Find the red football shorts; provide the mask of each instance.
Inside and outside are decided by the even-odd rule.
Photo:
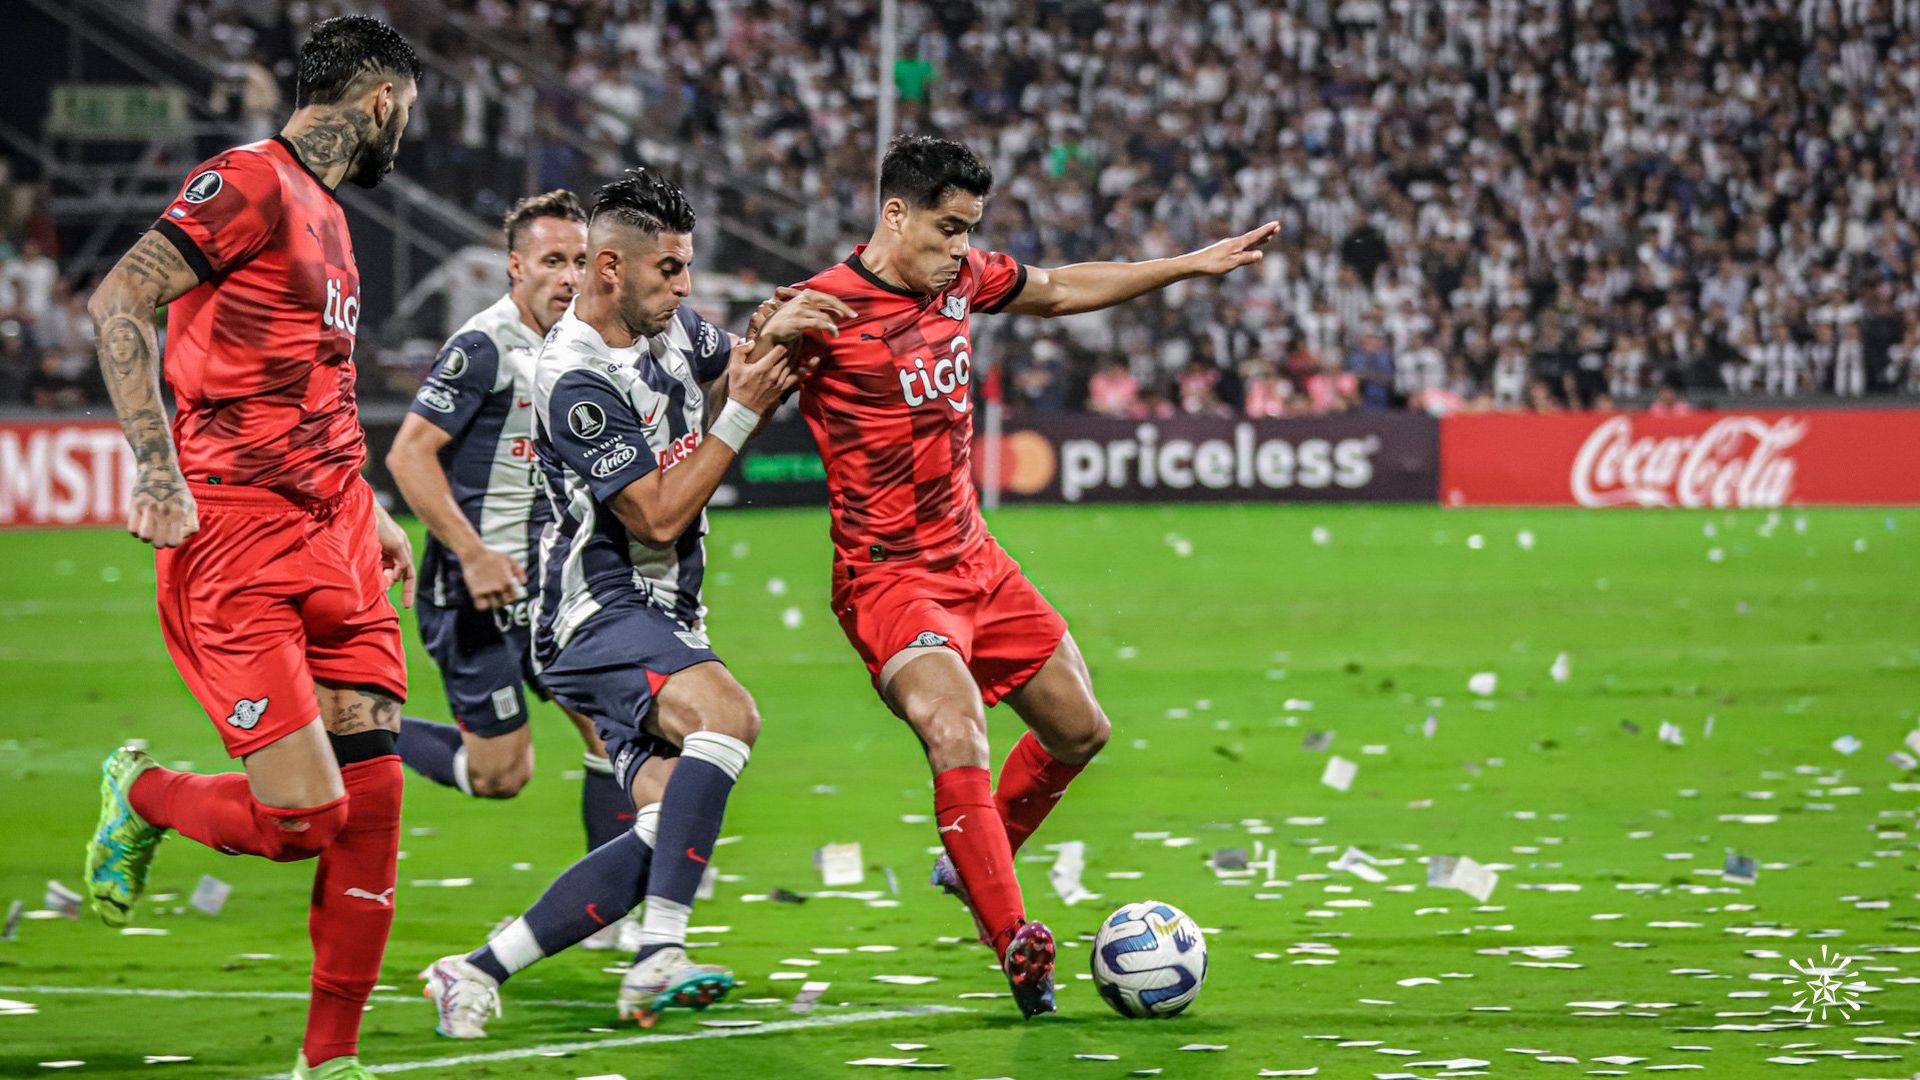
[[[158,606],[164,641],[186,686],[213,721],[231,757],[241,758],[303,727],[320,715],[313,682],[377,688],[404,700],[407,683],[399,620],[384,588],[370,487],[357,479],[337,497],[315,505],[300,505],[266,489],[189,484],[198,505],[200,529],[180,547],[156,551]]]
[[[877,688],[888,661],[906,649],[946,647],[962,657],[989,707],[1026,682],[1047,662],[1067,631],[1066,622],[1023,574],[1020,567],[991,536],[951,568],[937,571],[909,563],[851,564],[836,571],[833,605],[845,633],[868,667]]]

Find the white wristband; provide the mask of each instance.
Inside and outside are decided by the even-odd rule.
[[[736,400],[729,400],[710,428],[709,434],[725,443],[738,455],[760,423],[760,415]]]

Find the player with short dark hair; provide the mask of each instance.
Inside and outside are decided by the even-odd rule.
[[[1007,311],[1052,317],[1105,308],[1189,277],[1219,275],[1256,262],[1279,226],[1273,223],[1183,256],[1135,263],[1086,263],[1045,270],[969,245],[993,186],[991,171],[964,146],[944,139],[905,135],[891,145],[882,165],[879,214],[870,241],[802,286],[841,298],[858,313],[833,335],[808,334],[799,349],[801,362],[819,365],[802,384],[801,407],[827,467],[833,546],[832,606],[883,699],[921,738],[934,776],[936,822],[943,849],[933,880],[969,904],[982,940],[994,947],[1024,1016],[1053,1011],[1054,938],[1044,925],[1026,918],[1012,859],[1083,767],[1105,745],[1111,729],[1065,622],[986,530],[970,473],[973,417],[971,315]],[[991,787],[985,708],[1004,699],[1030,728],[1007,756],[997,791]]]
[[[128,531],[155,547],[160,628],[178,671],[245,773],[200,774],[160,768],[143,749],[122,747],[103,766],[102,815],[88,849],[87,880],[95,909],[109,925],[125,925],[145,885],[155,847],[170,829],[223,852],[290,861],[317,859],[308,924],[314,951],[310,1008],[293,1076],[345,1080],[371,1076],[356,1058],[362,1011],[376,981],[392,921],[402,781],[394,746],[407,679],[397,615],[385,593],[396,579],[410,605],[413,573],[409,543],[359,475],[366,451],[354,396],[353,346],[360,313],[359,282],[347,224],[333,191],[342,181],[373,187],[391,168],[417,92],[419,64],[403,37],[373,18],[347,15],[317,24],[300,52],[296,111],[278,136],[223,152],[193,170],[176,199],[104,279],[90,301],[103,373],[137,466]],[[169,434],[159,383],[155,310],[169,307],[165,371],[178,408]]]
[[[817,293],[802,293],[767,316],[757,336],[736,340],[689,306],[695,214],[678,187],[655,172],[636,170],[598,190],[588,232],[588,268],[580,296],[548,334],[534,369],[534,436],[555,521],[542,534],[533,644],[542,679],[558,701],[590,717],[641,813],[634,830],[598,848],[561,875],[526,913],[473,953],[442,958],[424,973],[443,1036],[478,1039],[498,1006],[498,985],[530,963],[568,947],[645,901],[638,954],[620,983],[618,1010],[649,1027],[668,1005],[702,1008],[726,994],[734,982],[726,969],[691,962],[684,945],[690,911],[729,799],[760,728],[756,705],[711,649],[704,628],[705,507],[735,455],[800,376],[782,347],[808,331],[831,333],[845,306]],[[667,758],[676,762],[657,807],[651,807],[636,778]]]
[[[443,346],[385,458],[405,500],[430,531],[419,569],[423,588],[416,610],[422,639],[440,670],[456,726],[403,716],[398,748],[403,762],[428,779],[480,798],[511,798],[529,782],[535,765],[524,686],[548,698],[532,669],[529,602],[524,585],[539,533],[552,516],[532,448],[533,363],[545,334],[571,304],[586,263],[587,215],[572,191],[555,190],[521,199],[504,215],[510,291],[466,322]],[[586,744],[582,810],[589,851],[624,832],[635,818],[589,719],[569,711]],[[618,933],[612,924],[597,940],[611,947]]]

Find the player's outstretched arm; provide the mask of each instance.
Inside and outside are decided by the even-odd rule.
[[[1271,221],[1249,232],[1176,257],[1133,263],[1089,262],[1048,269],[1029,267],[1025,284],[1004,311],[1053,317],[1091,311],[1119,304],[1186,278],[1222,275],[1262,260],[1264,246],[1278,233],[1279,223]]]
[[[176,248],[157,232],[149,231],[125,254],[101,282],[87,304],[96,332],[98,361],[116,413],[135,458],[136,476],[128,516],[128,532],[159,549],[177,546],[198,531],[197,509],[178,464],[161,393],[156,310],[196,287],[201,281]]]
[[[512,557],[487,547],[455,498],[438,454],[453,440],[450,433],[412,412],[405,417],[385,460],[408,507],[423,521],[429,531],[460,560],[462,574],[477,609],[507,606],[524,594],[525,570]]]
[[[786,348],[777,346],[756,359],[749,356],[756,343],[743,338],[734,345],[726,381],[728,403],[710,427],[706,437],[686,459],[670,469],[654,469],[613,494],[607,502],[631,534],[646,544],[662,547],[674,543],[702,511],[718,487],[730,462],[758,427],[761,419],[778,405],[783,395],[799,382],[799,371],[787,361]]]

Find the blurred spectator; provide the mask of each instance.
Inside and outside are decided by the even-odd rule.
[[[26,384],[24,399],[26,403],[41,409],[73,410],[86,405],[92,396],[92,360],[81,354],[68,355],[52,348],[41,352],[39,360]]]
[[[1089,382],[1087,404],[1089,411],[1105,416],[1126,417],[1137,415],[1140,405],[1140,388],[1137,380],[1123,363],[1117,360],[1110,360],[1095,373]]]

